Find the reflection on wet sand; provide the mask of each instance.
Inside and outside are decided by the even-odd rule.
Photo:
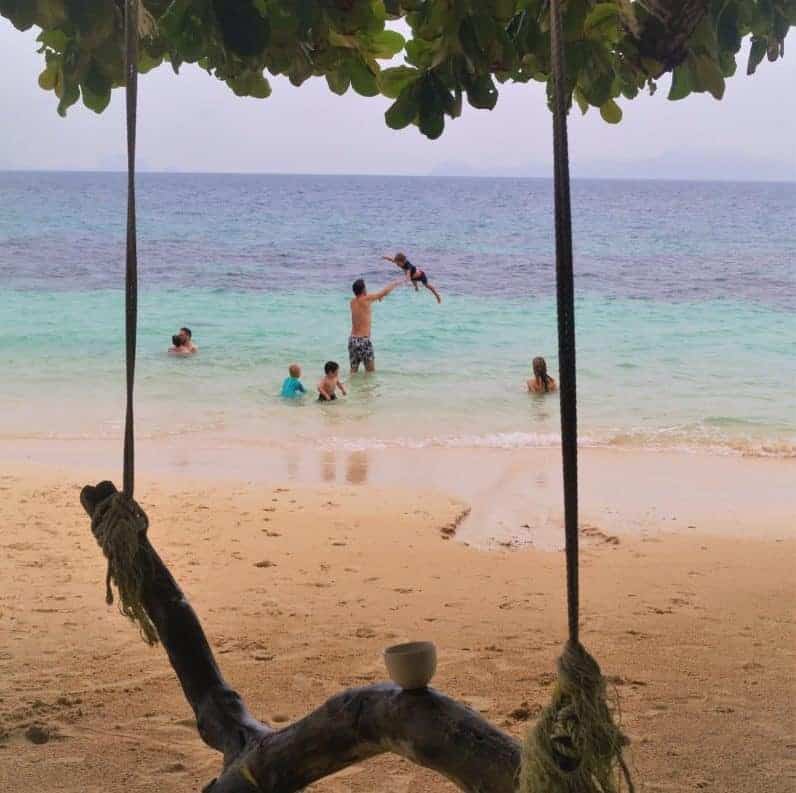
[[[367,484],[369,462],[367,452],[363,450],[350,453],[347,460],[346,477],[346,483],[354,485]]]
[[[350,452],[345,458],[345,483],[352,485],[362,485],[367,483],[369,474],[369,459],[367,451],[361,450]],[[320,461],[321,479],[326,483],[334,483],[338,481],[337,458],[335,450],[326,450],[321,454]]]
[[[328,483],[332,483],[336,482],[336,456],[334,450],[327,450],[322,453],[321,458],[321,477],[324,482]]]

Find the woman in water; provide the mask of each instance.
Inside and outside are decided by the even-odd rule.
[[[542,394],[555,391],[557,387],[555,380],[547,374],[547,365],[544,357],[535,357],[532,363],[533,377],[527,381],[528,392],[536,394]]]

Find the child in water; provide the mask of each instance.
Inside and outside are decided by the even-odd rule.
[[[557,387],[555,380],[547,374],[547,365],[544,357],[537,357],[533,359],[532,365],[533,377],[527,381],[528,392],[536,394],[541,394],[555,391]]]
[[[336,391],[339,389],[342,394],[346,395],[346,390],[343,384],[339,379],[339,363],[332,361],[327,361],[324,367],[325,375],[320,381],[318,385],[318,390],[319,394],[318,401],[332,401],[337,398]]]
[[[306,393],[306,390],[300,380],[301,374],[301,367],[297,364],[291,364],[289,367],[289,376],[284,380],[281,391],[281,396],[285,398],[295,398]]]
[[[416,291],[419,291],[418,283],[422,283],[435,297],[438,303],[441,303],[441,297],[437,291],[428,281],[427,275],[423,270],[418,268],[409,261],[404,253],[398,252],[395,257],[383,256],[382,258],[393,263],[405,272],[406,276],[414,286]]]

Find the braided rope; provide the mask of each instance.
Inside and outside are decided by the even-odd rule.
[[[520,783],[521,793],[611,793],[619,788],[617,768],[621,771],[631,793],[635,790],[621,751],[628,742],[616,724],[607,701],[605,680],[597,663],[579,641],[579,566],[576,365],[574,289],[567,120],[569,92],[566,79],[562,22],[561,0],[550,0],[551,59],[553,83],[552,109],[553,113],[557,314],[560,381],[560,400],[564,502],[568,629],[569,637],[558,663],[558,678],[551,702],[527,737],[524,747]]]

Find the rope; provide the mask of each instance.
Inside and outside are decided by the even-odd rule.
[[[92,531],[107,560],[106,589],[106,603],[113,603],[112,581],[117,585],[121,612],[139,625],[144,639],[150,644],[157,643],[158,635],[143,603],[143,589],[149,557],[142,549],[149,523],[147,516],[134,499],[135,460],[134,437],[134,392],[137,322],[137,292],[138,288],[136,230],[135,181],[136,130],[139,21],[140,0],[125,0],[126,125],[128,164],[128,189],[125,285],[125,336],[126,406],[123,457],[123,490],[119,493],[111,483],[103,483],[108,494],[100,503],[90,505]]]
[[[132,500],[134,492],[134,410],[133,406],[135,371],[137,320],[137,291],[138,285],[136,231],[135,181],[137,94],[138,62],[138,18],[139,0],[126,0],[125,17],[126,61],[125,59],[128,172],[128,196],[127,219],[125,307],[126,317],[126,410],[123,461],[123,493]]]
[[[525,740],[520,781],[521,793],[610,793],[619,789],[618,774],[622,773],[631,793],[635,790],[621,751],[628,741],[614,721],[606,696],[606,683],[597,662],[579,642],[579,573],[576,366],[573,265],[567,120],[569,92],[566,79],[562,22],[561,0],[550,0],[551,61],[553,84],[552,109],[553,115],[557,314],[560,379],[560,399],[567,591],[568,639],[558,663],[558,678],[551,701]]]
[[[562,447],[567,579],[567,596],[569,637],[571,642],[577,643],[579,639],[579,586],[577,432],[576,370],[573,266],[567,121],[567,92],[561,25],[561,10],[559,0],[551,0],[551,56],[554,88],[553,96],[556,264],[558,335],[560,379],[560,412]]]

